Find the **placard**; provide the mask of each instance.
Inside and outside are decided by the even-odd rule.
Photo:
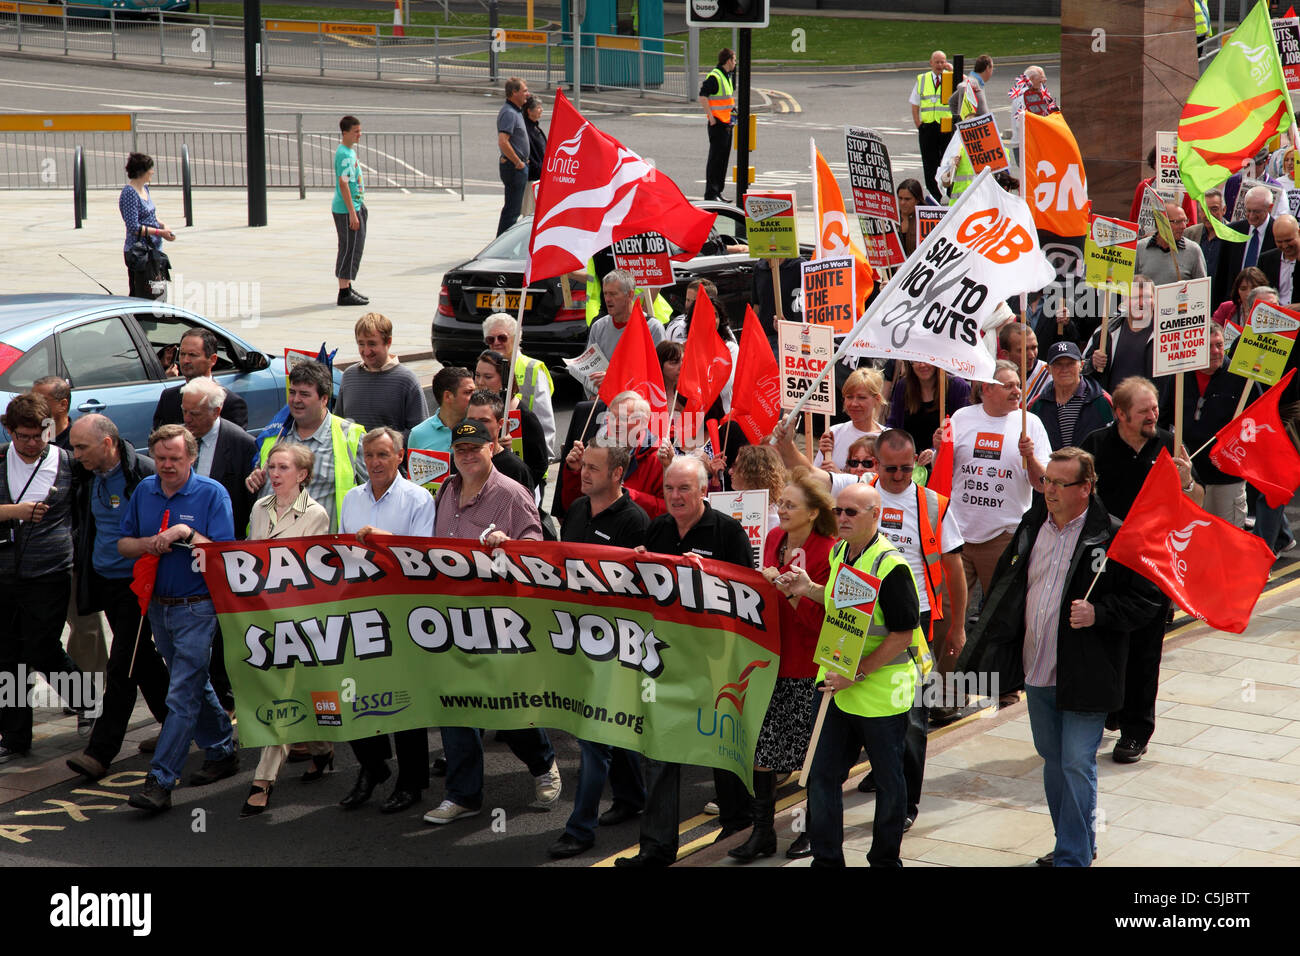
[[[449,474],[451,457],[449,452],[445,452],[412,448],[407,451],[407,468],[410,479],[413,483],[425,488],[432,493],[436,493],[442,483]]]
[[[1300,90],[1300,18],[1279,18],[1271,20],[1274,37],[1281,63],[1288,91]]]
[[[1132,282],[1135,271],[1138,225],[1128,221],[1093,215],[1084,247],[1085,284],[1097,288],[1127,292]]]
[[[675,284],[675,280],[669,243],[661,234],[650,232],[615,241],[612,246],[616,267],[628,271],[633,275],[638,288],[661,288]]]
[[[1009,164],[993,114],[985,114],[957,122],[961,140],[973,169],[977,173],[986,167],[996,171],[1009,169]]]
[[[506,424],[510,439],[510,450],[522,460],[523,456],[522,411],[517,408],[509,411]]]
[[[319,355],[319,350],[311,351],[285,347],[284,352],[285,369],[286,403],[287,405],[290,384],[289,375],[296,366],[307,360],[316,361]]]
[[[1157,233],[1156,218],[1157,214],[1168,220],[1163,208],[1163,200],[1149,186],[1144,190],[1139,212],[1138,220],[1139,240],[1148,238]]]
[[[839,334],[845,334],[852,330],[856,320],[855,263],[851,257],[835,257],[801,262],[801,282],[803,311],[806,323],[828,326]]]
[[[1156,137],[1157,145],[1155,187],[1158,193],[1168,201],[1178,201],[1183,187],[1180,176],[1177,155],[1177,134],[1173,132],[1157,132]]]
[[[846,562],[841,564],[834,580],[827,584],[832,590],[833,617],[845,626],[821,629],[814,655],[814,662],[834,673],[851,680],[855,679],[865,645],[866,629],[860,625],[863,620],[851,612],[856,611],[870,618],[879,595],[881,580],[854,568]]]
[[[918,229],[916,245],[920,246],[933,228],[941,222],[947,211],[947,207],[941,206],[917,206],[915,209]]]
[[[896,224],[900,221],[890,158],[883,139],[873,130],[848,125],[845,129],[850,182],[855,212],[859,219],[872,218],[888,220]]]
[[[739,522],[745,530],[753,551],[754,568],[761,570],[762,551],[768,528],[769,512],[769,492],[764,489],[743,491],[713,492],[709,493],[709,503],[714,510],[730,516]]]
[[[888,220],[873,218],[860,218],[859,223],[862,228],[864,243],[864,251],[868,261],[873,268],[879,269],[892,268],[903,264],[906,259],[896,225]]]
[[[1036,90],[1031,87],[1023,92],[1023,99],[1024,109],[1039,116],[1047,116],[1059,111],[1055,106],[1054,101],[1041,90]]]
[[[1246,195],[1253,187],[1262,185],[1269,189],[1273,197],[1273,208],[1276,209],[1283,200],[1285,191],[1281,186],[1262,182],[1256,179],[1243,177],[1235,199],[1231,221],[1237,221],[1245,218],[1245,209]]]
[[[1264,302],[1257,302],[1249,315],[1246,326],[1234,351],[1229,371],[1269,387],[1277,383],[1283,374],[1300,329],[1300,313]]]
[[[567,371],[572,378],[590,391],[594,388],[591,381],[592,375],[607,369],[609,364],[608,359],[598,345],[592,344],[577,357],[570,359],[564,359]]]
[[[1153,373],[1155,377],[1205,369],[1209,366],[1210,279],[1206,277],[1161,285],[1155,288],[1155,314]]]
[[[746,230],[750,258],[798,258],[800,253],[797,239],[795,194],[791,192],[748,192],[745,196]]]
[[[833,359],[835,350],[833,330],[825,326],[813,326],[797,322],[777,321],[778,351],[780,357],[781,409],[793,409],[819,374]],[[819,383],[816,391],[805,406],[806,411],[835,415],[834,375],[829,375]]]

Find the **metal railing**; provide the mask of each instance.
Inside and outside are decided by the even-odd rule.
[[[561,31],[539,32],[546,42],[517,42],[511,30],[494,35],[484,28],[437,25],[409,25],[404,36],[393,36],[390,24],[270,20],[262,22],[263,74],[282,72],[432,79],[437,82],[456,79],[494,83],[501,77],[515,75],[551,90],[572,83],[568,68],[570,34]],[[100,17],[68,15],[65,7],[51,6],[50,13],[32,12],[33,3],[20,3],[14,12],[0,12],[0,50],[101,56],[111,60],[128,59],[228,68],[243,66],[243,20],[212,15],[155,13],[126,16],[111,8]],[[582,34],[582,78],[584,87],[629,89],[695,100],[688,43],[680,40]]]
[[[75,189],[120,189],[124,182],[123,163],[128,152],[143,152],[155,159],[155,185],[182,185],[188,176],[193,187],[246,187],[246,148],[242,114],[201,114],[188,121],[183,113],[151,114],[135,113],[128,131],[0,132],[0,189],[57,189],[72,184]],[[465,198],[461,116],[454,117],[454,128],[441,131],[375,132],[368,129],[357,149],[368,189],[449,190]],[[339,143],[335,113],[267,114],[267,186],[274,188],[297,188],[302,198],[308,189],[334,188],[333,157]],[[450,116],[413,115],[416,122],[452,125]]]

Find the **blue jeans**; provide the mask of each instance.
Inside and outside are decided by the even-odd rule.
[[[235,752],[230,719],[219,703],[208,677],[212,643],[217,624],[217,617],[210,599],[194,604],[166,607],[155,601],[149,605],[149,620],[157,647],[171,672],[166,701],[167,712],[151,765],[151,773],[165,789],[172,790],[180,778],[191,741],[204,749],[208,760],[222,760]]]
[[[873,827],[873,842],[867,857],[870,866],[901,866],[900,853],[907,799],[904,777],[904,743],[909,721],[908,712],[882,717],[864,717],[845,713],[832,701],[823,724],[809,776],[807,822],[814,866],[844,866],[843,843],[843,785],[861,749],[865,748],[877,786]]]
[[[504,186],[504,202],[497,230],[498,236],[516,223],[520,215],[524,193],[528,186],[527,167],[518,170],[509,161],[500,161],[499,166],[499,173]]]
[[[1043,778],[1046,797],[1056,834],[1054,866],[1090,866],[1096,843],[1094,826],[1097,794],[1097,752],[1105,727],[1106,714],[1057,710],[1056,687],[1027,686],[1025,690],[1034,743],[1037,751],[1044,760]]]
[[[482,737],[479,729],[459,727],[443,727],[441,733],[447,768],[445,798],[460,806],[475,810],[481,809],[483,801],[484,771]],[[526,764],[531,775],[536,777],[548,771],[554,762],[555,754],[545,730],[535,729],[501,730],[500,735],[518,759]]]
[[[1256,504],[1256,522],[1252,533],[1264,540],[1267,545],[1275,551],[1279,550],[1294,538],[1285,511],[1285,505],[1276,509],[1269,506],[1262,492]]]
[[[574,808],[566,824],[565,832],[582,842],[594,840],[594,832],[598,822],[600,800],[607,778],[610,782],[614,804],[629,806],[639,811],[644,809],[646,802],[646,792],[641,776],[640,756],[636,752],[595,742],[579,740],[581,756]]]

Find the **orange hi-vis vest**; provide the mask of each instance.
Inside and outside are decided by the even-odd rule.
[[[914,482],[912,486],[917,497],[918,521],[922,554],[926,571],[924,578],[932,622],[943,619],[942,602],[938,596],[943,583],[944,575],[942,564],[942,525],[950,500],[929,488],[923,488]],[[931,509],[937,513],[938,521],[930,522]],[[873,487],[879,482],[878,474],[869,482]]]
[[[714,96],[708,99],[709,108],[711,113],[719,122],[728,124],[732,123],[732,114],[735,103],[734,90],[732,82],[721,68],[716,67],[708,74],[716,78],[718,89]]]

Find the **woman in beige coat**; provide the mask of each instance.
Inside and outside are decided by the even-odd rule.
[[[279,442],[271,451],[267,459],[266,474],[273,493],[256,501],[252,507],[249,540],[296,538],[326,534],[329,530],[329,516],[323,507],[308,495],[306,489],[313,468],[313,455],[304,445]],[[249,794],[241,810],[241,818],[259,814],[267,808],[275,780],[289,752],[289,745],[264,746]],[[329,742],[314,742],[307,745],[314,766],[301,778],[306,782],[323,778],[326,768],[333,766],[333,747]]]

